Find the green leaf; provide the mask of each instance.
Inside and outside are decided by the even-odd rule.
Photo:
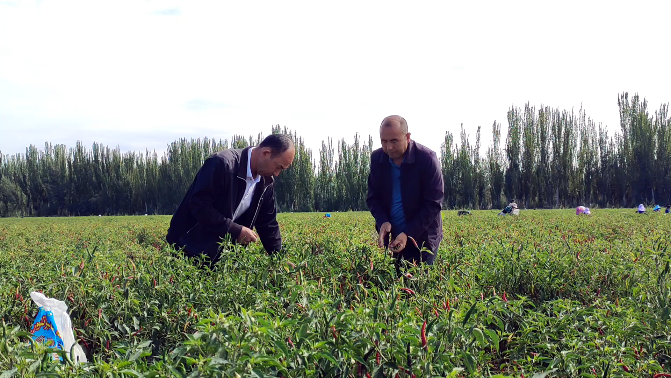
[[[382,295],[378,294],[378,299],[375,307],[373,313],[373,319],[376,323],[378,319],[378,318]]]
[[[495,347],[497,352],[499,352],[499,345],[500,341],[498,335],[495,331],[489,329],[485,329],[484,331],[491,340]]]
[[[144,349],[150,347],[152,345],[152,341],[150,339],[139,344],[137,347],[138,348]]]
[[[473,330],[473,334],[475,337],[475,338],[481,347],[485,347],[486,345],[484,338],[483,331],[478,328],[474,328]]]
[[[309,324],[305,323],[300,327],[299,334],[299,336],[301,340],[306,339],[308,336],[308,325]]]
[[[131,356],[128,361],[135,361],[142,356],[143,352],[143,350],[141,349],[137,350],[131,355]]]
[[[274,340],[274,343],[277,349],[278,349],[282,352],[284,356],[289,356],[290,354],[289,350],[283,342],[278,340]]]
[[[14,376],[14,375],[18,370],[18,368],[14,368],[14,369],[6,371],[0,375],[0,378],[10,378]]]
[[[475,311],[476,310],[477,302],[477,300],[468,311],[465,316],[464,320],[462,322],[462,326],[466,326],[465,325]]]
[[[140,378],[144,377],[144,375],[132,369],[126,369],[119,372],[123,374],[128,374],[133,375]]]
[[[464,362],[469,372],[472,374],[475,372],[475,368],[476,368],[474,359],[468,352],[462,351],[461,353],[464,360]]]

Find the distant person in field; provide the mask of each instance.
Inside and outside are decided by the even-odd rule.
[[[213,263],[220,257],[218,245],[225,236],[230,235],[232,241],[244,245],[256,242],[260,239],[266,251],[271,254],[280,251],[282,246],[280,231],[276,218],[276,211],[274,187],[274,178],[291,165],[295,156],[295,147],[290,136],[282,134],[274,134],[265,138],[258,146],[241,149],[229,149],[218,152],[208,158],[198,172],[192,184],[172,218],[166,239],[178,249],[182,248],[189,257],[206,254]]]
[[[498,214],[499,216],[504,215],[517,215],[519,214],[519,210],[517,205],[514,199],[508,204],[510,205],[507,206]]]
[[[639,204],[638,209],[637,207],[637,211],[640,215],[641,214],[645,213],[646,210],[644,205],[643,204]]]
[[[375,226],[378,233],[378,244],[380,248],[388,247],[398,260],[402,259],[417,263],[424,262],[429,265],[433,264],[442,236],[442,225],[441,212],[444,190],[442,171],[435,152],[411,139],[406,120],[402,117],[395,115],[384,118],[379,129],[382,147],[372,152],[368,186],[367,205],[375,220]],[[428,251],[420,251],[425,247]]]
[[[665,215],[666,214],[667,214],[671,213],[671,204],[670,204],[666,205]]]

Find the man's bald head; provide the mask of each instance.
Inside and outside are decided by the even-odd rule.
[[[402,117],[398,115],[391,115],[384,118],[380,126],[380,132],[383,128],[390,127],[398,127],[403,134],[408,134],[408,128],[407,121]]]

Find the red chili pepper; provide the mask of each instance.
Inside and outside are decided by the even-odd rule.
[[[670,377],[671,377],[671,374],[667,373],[658,373],[653,376],[653,378]]]
[[[481,291],[480,296],[481,294],[481,300],[484,300],[484,295]]]
[[[506,302],[508,302],[507,296],[505,290],[502,297],[502,299]]]
[[[421,331],[421,338],[422,348],[427,349],[426,327],[427,323],[426,320],[425,320],[422,326]]]
[[[414,296],[415,292],[411,289],[407,288],[402,288],[399,290],[404,291],[409,294],[413,294]]]
[[[418,245],[414,238],[410,236],[408,236],[408,240],[409,238],[413,243],[415,246],[415,247],[419,249]]]
[[[437,309],[434,308],[434,313],[437,318],[439,317],[439,313],[438,313]]]
[[[293,348],[295,347],[293,342],[292,341],[290,337],[288,337],[288,344]]]
[[[448,312],[450,309],[450,303],[449,298],[446,298],[445,304],[444,306],[444,310],[445,308]]]
[[[334,340],[337,340],[337,335],[335,326],[334,324],[331,328],[332,333]]]
[[[78,336],[78,339],[85,345],[87,349],[90,349],[89,346],[84,339],[80,336]]]

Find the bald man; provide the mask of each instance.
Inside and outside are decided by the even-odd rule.
[[[442,224],[441,213],[444,191],[443,178],[440,164],[434,151],[412,140],[405,119],[397,115],[385,117],[379,129],[382,148],[376,150],[372,153],[370,171],[368,179],[368,191],[367,202],[369,209],[375,219],[379,248],[388,247],[396,258],[418,263],[423,262],[432,266],[442,238]]]

